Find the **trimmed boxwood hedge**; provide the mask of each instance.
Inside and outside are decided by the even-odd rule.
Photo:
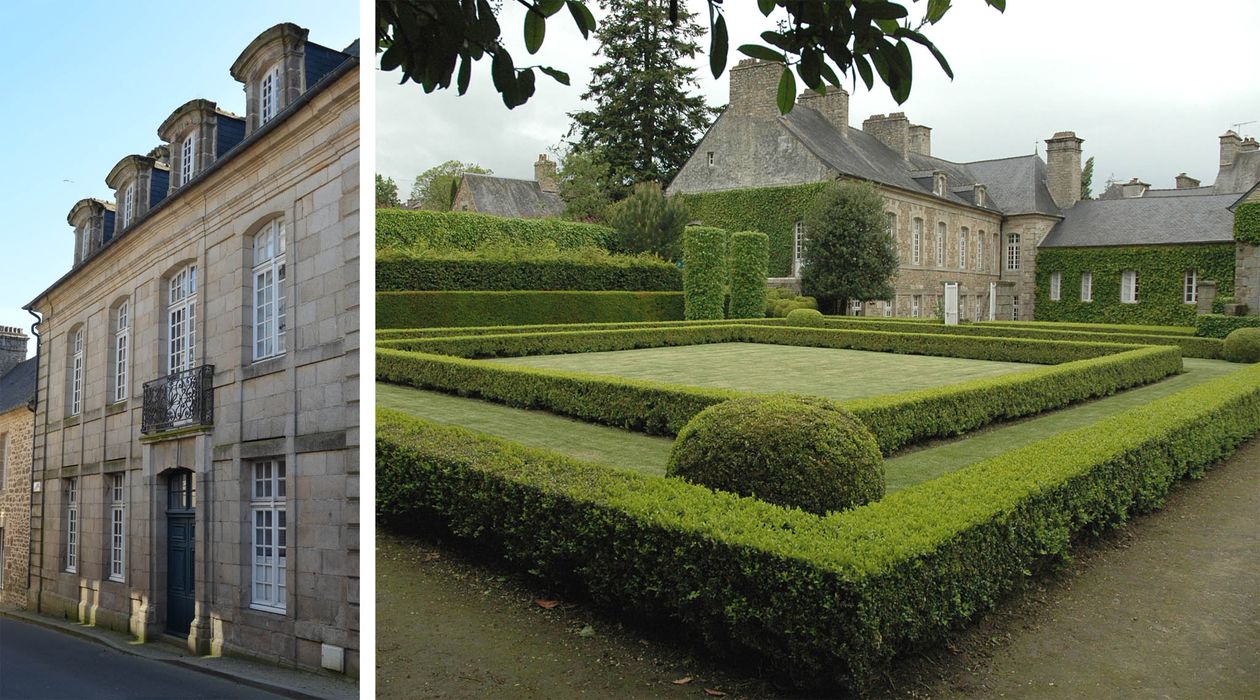
[[[376,324],[378,328],[408,328],[565,323],[655,321],[682,320],[683,300],[681,292],[577,291],[416,291],[412,292],[377,292],[376,297]]]
[[[792,274],[794,250],[794,224],[803,219],[805,211],[827,182],[791,186],[729,190],[717,192],[682,194],[692,220],[698,220],[706,226],[719,227],[730,231],[753,230],[767,233],[769,241],[769,271],[771,277],[787,277]]]
[[[653,257],[597,254],[592,251],[577,253],[559,252],[542,256],[516,253],[509,255],[463,253],[447,254],[387,250],[378,252],[376,262],[376,291],[439,291],[472,290],[498,291],[521,290],[616,291],[682,291],[682,272],[676,265]]]
[[[731,324],[781,325],[784,319],[753,319],[731,320],[713,320],[607,323],[549,324],[510,326],[496,326],[406,329],[401,328],[377,330],[377,346],[388,347],[394,345],[393,341],[404,339],[480,335],[491,335],[542,332],[611,330],[645,328],[663,328]]]
[[[1000,327],[1014,329],[1042,329],[1084,332],[1121,333],[1145,335],[1163,335],[1167,336],[1182,335],[1195,335],[1194,326],[1147,325],[1112,323],[1086,323],[1039,321],[979,321],[967,325],[975,326]],[[923,322],[918,319],[898,318],[897,322]],[[881,319],[869,319],[875,321]]]
[[[1196,335],[1211,338],[1223,339],[1236,329],[1252,327],[1260,327],[1260,316],[1253,315],[1241,316],[1230,316],[1215,314],[1203,314],[1196,319]]]
[[[721,229],[706,227],[686,227],[683,242],[685,313],[686,320],[715,319],[724,318],[725,295],[728,283],[727,252],[729,234]]]
[[[731,234],[729,247],[730,289],[729,318],[764,318],[766,314],[767,298],[768,238],[764,233],[753,231],[744,231]]]
[[[1174,482],[1201,473],[1260,430],[1260,364],[1158,400],[1147,405],[979,462],[855,509],[822,517],[669,479],[615,469],[378,409],[376,510],[384,526],[434,522],[458,536],[476,540],[541,577],[641,619],[669,619],[722,656],[752,658],[804,687],[838,684],[859,691],[898,654],[920,648],[990,608],[1027,576],[1069,558],[1073,538],[1123,524],[1132,514],[1159,508]]]
[[[592,247],[610,249],[615,235],[611,228],[592,224],[549,219],[506,218],[475,212],[376,209],[376,250],[424,248],[432,250],[474,250],[488,246],[505,245],[520,247],[544,246],[565,249]]]

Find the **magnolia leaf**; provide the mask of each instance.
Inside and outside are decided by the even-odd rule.
[[[713,25],[710,52],[710,66],[712,73],[715,78],[720,76],[724,70],[729,50],[729,40],[724,16],[719,15]]]
[[[790,67],[785,66],[781,75],[778,87],[777,102],[779,110],[781,114],[786,114],[790,112],[794,104],[796,96],[796,83],[794,74]]]
[[[524,25],[524,38],[527,51],[531,54],[535,54],[540,48],[545,38],[546,26],[545,18],[538,11],[531,9],[526,14]]]

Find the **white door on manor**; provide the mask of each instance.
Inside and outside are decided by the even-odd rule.
[[[947,325],[957,325],[959,322],[959,284],[956,282],[946,282],[944,285],[944,320]]]

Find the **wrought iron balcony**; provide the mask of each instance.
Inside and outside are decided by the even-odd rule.
[[[192,425],[210,426],[213,422],[213,387],[214,365],[204,365],[190,369],[178,371],[144,384],[143,391],[142,434],[152,434]]]

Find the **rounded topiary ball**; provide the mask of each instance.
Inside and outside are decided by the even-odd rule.
[[[825,325],[825,320],[822,313],[814,309],[799,308],[791,311],[787,314],[786,319],[787,325],[802,326],[820,327]]]
[[[884,464],[876,439],[860,421],[831,401],[819,398],[791,396],[761,396],[731,400],[711,406],[695,416],[677,436],[665,473],[697,484],[819,514],[858,506],[881,498],[885,490]]]
[[[1225,359],[1233,362],[1250,363],[1260,361],[1260,328],[1240,328],[1233,331],[1225,338],[1223,348],[1223,355]]]

